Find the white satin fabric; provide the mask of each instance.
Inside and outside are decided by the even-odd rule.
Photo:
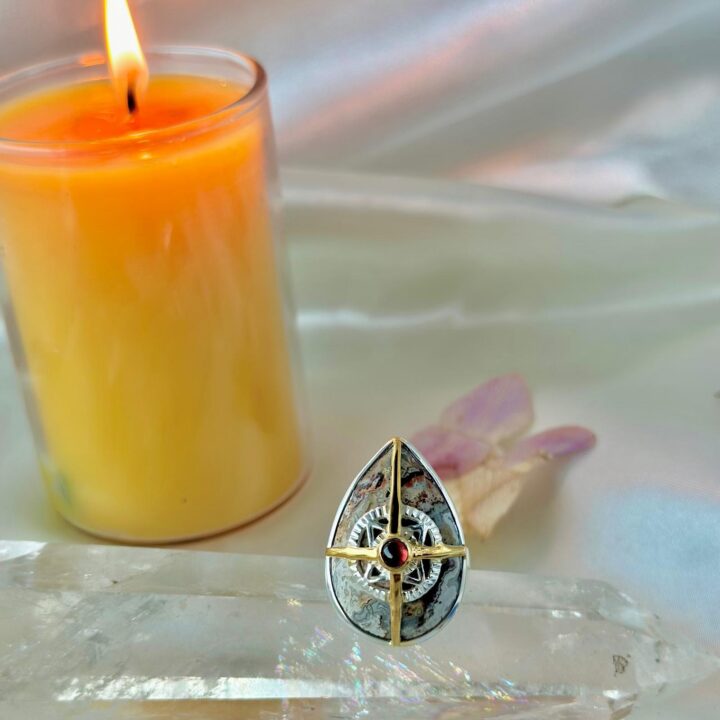
[[[234,22],[207,10],[220,3],[178,0],[177,22],[192,28],[183,37],[195,37],[200,29],[231,44],[245,47],[262,58],[271,74],[278,137],[283,159],[287,163],[407,175],[441,176],[544,194],[617,204],[639,196],[680,199],[696,206],[720,202],[717,168],[720,164],[720,5],[716,0],[370,0],[356,3],[327,0],[282,0],[233,4]]]
[[[209,549],[261,552],[268,548],[311,556],[320,553],[335,506],[354,473],[390,433],[410,434],[433,419],[447,402],[494,374],[518,370],[536,390],[538,426],[583,423],[598,433],[598,448],[570,468],[561,483],[539,483],[485,545],[473,546],[475,566],[606,578],[651,605],[699,643],[720,652],[720,402],[713,397],[720,384],[720,2],[712,0],[267,0],[133,0],[146,42],[222,44],[258,55],[269,71],[282,166],[314,169],[284,172],[291,251],[316,439],[316,471],[308,487],[279,512],[243,531],[197,545]],[[83,0],[0,1],[0,26],[16,28],[0,51],[1,66],[98,45],[99,2]],[[0,512],[0,536],[84,540],[46,512],[32,474],[27,435],[4,357],[0,477],[13,509]],[[641,717],[667,720],[715,718],[719,691],[717,678],[676,705],[656,706]]]

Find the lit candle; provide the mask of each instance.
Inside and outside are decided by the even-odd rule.
[[[92,57],[20,72],[0,85],[0,238],[10,299],[8,323],[21,375],[28,379],[31,418],[40,449],[43,474],[53,503],[69,521],[91,532],[121,540],[151,542],[198,537],[231,528],[259,516],[288,496],[303,476],[305,466],[278,257],[272,228],[272,145],[264,73],[254,61],[228,52],[191,50],[143,54],[125,0],[105,0],[110,78],[103,63]]]

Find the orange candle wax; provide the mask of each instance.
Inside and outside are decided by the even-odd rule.
[[[294,490],[303,472],[303,452],[271,218],[267,171],[268,115],[262,76],[253,87],[211,77],[160,73],[152,76],[136,112],[130,116],[108,79],[93,79],[31,93],[0,106],[0,236],[21,368],[29,374],[35,428],[41,445],[44,476],[54,505],[74,524],[100,535],[131,541],[166,541],[201,536],[239,525],[267,511]]]

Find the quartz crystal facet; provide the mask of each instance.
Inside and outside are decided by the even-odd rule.
[[[656,617],[604,582],[477,571],[469,572],[461,612],[443,631],[424,643],[405,647],[384,646],[356,632],[336,615],[324,589],[321,561],[174,550],[0,542],[0,719],[5,720],[306,720],[389,718],[393,720],[620,720],[637,705],[649,707],[637,720],[666,718],[651,709],[652,704],[668,705],[673,691],[720,670],[720,662],[683,639],[672,639]],[[678,711],[672,720],[696,718]]]

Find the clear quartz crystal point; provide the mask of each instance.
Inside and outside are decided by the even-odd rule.
[[[364,638],[342,622],[325,593],[322,561],[148,549],[0,542],[0,718],[7,720],[186,719],[389,718],[393,720],[491,718],[576,720],[626,717],[638,696],[652,695],[699,680],[720,669],[720,662],[686,643],[667,640],[656,619],[606,583],[473,571],[469,575],[464,599],[454,621],[425,644],[395,649]]]

